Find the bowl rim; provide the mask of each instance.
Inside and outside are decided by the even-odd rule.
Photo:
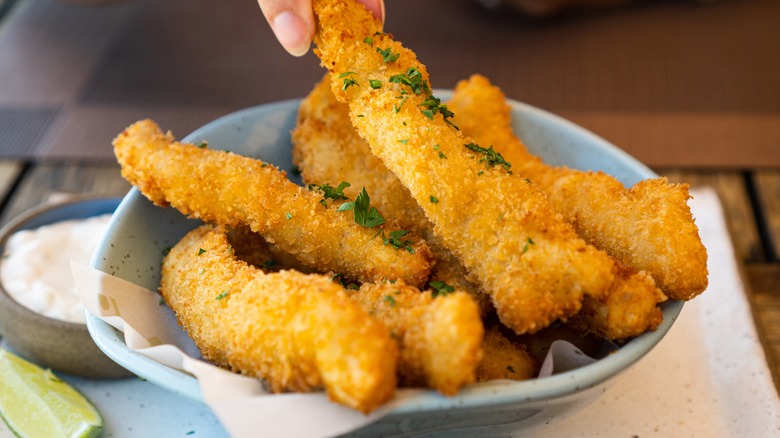
[[[669,331],[683,308],[683,302],[671,300],[660,305],[664,315],[663,323],[654,331],[647,332],[628,341],[617,351],[589,365],[540,379],[531,379],[523,381],[496,381],[470,385],[464,388],[454,397],[445,397],[431,390],[422,390],[413,404],[405,404],[390,411],[388,417],[400,414],[431,412],[445,409],[462,408],[479,408],[517,403],[526,403],[563,398],[599,385],[627,370],[653,349]],[[168,390],[204,404],[199,384],[194,376],[158,363],[126,347],[121,333],[94,315],[87,313],[87,326],[97,345],[110,357],[132,371]],[[557,125],[601,149],[645,179],[659,177],[651,169],[626,152],[592,132],[562,117],[528,104],[511,99],[506,99],[514,114],[520,112]],[[180,141],[185,142],[197,141],[205,132],[240,120],[256,113],[277,110],[297,109],[302,99],[296,98],[248,107],[222,116],[199,127]],[[134,186],[122,201],[112,222],[117,218],[137,200],[147,200]],[[444,100],[448,99],[453,90],[434,89],[435,93]],[[100,268],[93,257],[93,268]],[[573,379],[581,384],[572,384]]]
[[[44,214],[73,205],[88,203],[116,202],[118,208],[121,198],[114,196],[73,194],[62,200],[45,201],[22,212],[12,218],[0,228],[0,256],[4,255],[8,240],[18,231],[33,229],[70,219],[64,219],[39,225],[35,227],[26,228],[25,225],[36,218]],[[6,289],[0,277],[0,304],[7,307],[21,318],[35,321],[39,323],[57,327],[62,330],[66,330],[70,332],[82,331],[86,329],[86,323],[80,323],[53,318],[37,312],[25,306],[14,299]],[[86,215],[84,216],[75,216],[71,219],[92,217],[96,215]]]

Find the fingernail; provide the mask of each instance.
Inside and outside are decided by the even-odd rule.
[[[291,54],[295,56],[302,56],[307,53],[310,45],[310,41],[306,25],[301,17],[290,11],[285,11],[277,15],[273,20],[273,31],[282,46]]]

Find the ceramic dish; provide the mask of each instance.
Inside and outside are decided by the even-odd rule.
[[[667,332],[682,308],[682,302],[668,302],[663,307],[665,320],[658,330],[633,339],[616,352],[588,366],[547,378],[520,382],[496,382],[468,387],[455,397],[446,398],[430,391],[368,427],[355,432],[356,436],[385,436],[415,432],[428,432],[457,429],[462,433],[520,427],[531,428],[564,416],[596,399],[603,392],[606,382],[642,358]],[[169,247],[199,222],[185,218],[175,210],[158,208],[133,189],[121,203],[93,260],[93,267],[155,291],[159,283],[159,268],[164,248]],[[619,149],[585,130],[554,115],[518,102],[511,102],[514,127],[530,149],[551,164],[606,171],[630,186],[641,180],[656,176],[649,169]],[[183,140],[194,143],[206,140],[213,147],[263,159],[289,171],[292,179],[296,180],[291,159],[289,131],[294,127],[299,100],[292,100],[247,109],[223,117],[202,127]],[[161,365],[128,349],[120,333],[94,316],[88,316],[87,323],[96,342],[112,358],[137,374],[165,388],[196,400],[202,400],[197,382],[192,376]],[[439,90],[436,94],[446,99],[451,93]]]
[[[47,317],[23,306],[10,297],[0,283],[0,333],[5,343],[12,349],[28,359],[42,366],[73,375],[94,378],[109,378],[129,376],[131,373],[106,356],[95,344],[89,334],[86,325]],[[114,212],[121,200],[113,198],[80,198],[67,201],[44,205],[25,212],[13,219],[0,230],[0,252],[4,252],[5,246],[11,235],[20,230],[31,229],[66,220],[87,218]]]

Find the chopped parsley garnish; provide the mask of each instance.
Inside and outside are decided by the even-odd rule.
[[[391,245],[395,249],[399,249],[404,248],[408,252],[413,254],[416,252],[412,246],[414,242],[410,240],[403,240],[402,238],[410,232],[407,230],[397,230],[389,233],[389,237],[384,234],[384,231],[380,231],[383,241],[384,245]]]
[[[384,300],[386,302],[391,306],[389,307],[394,307],[396,303],[394,297],[390,295],[385,295]]]
[[[364,40],[364,44],[365,43],[372,46],[373,44],[373,40],[371,36],[367,36]]]
[[[352,210],[354,214],[354,218],[355,222],[364,227],[371,228],[382,225],[385,221],[380,212],[374,207],[370,205],[370,198],[364,186],[361,192],[354,201],[344,202],[338,209],[338,211],[345,211]]]
[[[383,57],[384,61],[388,63],[394,62],[398,59],[400,55],[397,53],[393,54],[391,51],[391,47],[389,47],[383,50],[378,47],[377,46],[376,51],[376,52],[380,53]]]
[[[294,166],[290,169],[290,173],[296,176],[300,176],[301,175],[301,171],[299,167],[298,166]]]
[[[398,97],[401,98],[401,102],[398,105],[394,104],[394,112],[397,113],[398,113],[405,102],[407,101],[408,97],[408,96],[399,97],[401,96]]]
[[[440,201],[439,200],[436,196],[432,195],[430,195],[430,201],[432,204],[436,204]]]
[[[286,212],[285,214],[286,220],[290,220],[293,217],[291,213],[290,212]]]
[[[308,186],[309,190],[314,189],[320,190],[323,194],[323,199],[319,201],[323,205],[327,206],[327,199],[342,200],[349,199],[344,195],[343,191],[345,188],[350,187],[350,183],[343,181],[335,188],[326,183],[321,185],[315,185],[313,184]]]
[[[454,292],[455,288],[453,286],[449,285],[445,282],[441,281],[433,281],[428,284],[433,290],[432,295],[434,297],[447,295],[448,294]]]
[[[344,72],[338,76],[339,79],[343,79],[343,84],[342,91],[346,91],[350,86],[359,86],[358,82],[353,78],[351,76],[357,74],[354,72]]]
[[[432,120],[437,113],[441,113],[445,121],[450,118],[454,117],[454,113],[449,110],[445,104],[442,104],[440,99],[436,97],[429,93],[427,99],[418,106],[425,108],[420,111],[427,117]]]
[[[498,217],[497,221],[500,222],[503,218],[505,214],[505,212],[501,212],[499,216]]]
[[[433,146],[434,151],[437,151],[440,159],[447,159],[446,155],[442,152],[440,150],[441,146],[438,144],[437,144]]]
[[[194,145],[197,147],[203,149],[208,147],[208,141],[203,140],[203,141],[200,142]]]
[[[169,254],[172,248],[170,246],[165,248],[162,251],[162,253],[164,256]]]
[[[372,89],[378,89],[382,87],[382,82],[379,80],[369,80],[369,84]]]
[[[277,264],[277,263],[274,259],[270,259],[266,261],[265,261],[263,266],[267,269],[270,269],[276,266]]]
[[[406,145],[408,143],[408,139],[401,139],[400,138],[399,143]]]
[[[532,238],[528,237],[525,242],[523,247],[522,252],[523,254],[527,252],[529,249],[530,245],[534,245],[535,243]]]
[[[415,94],[430,93],[430,89],[427,82],[422,78],[422,74],[416,67],[409,67],[407,72],[391,76],[389,80],[392,83],[397,83],[409,86]]]
[[[197,255],[200,256],[206,252],[207,251],[202,248],[199,248],[198,253]]]
[[[512,366],[511,365],[507,365],[507,371],[512,372],[510,373],[514,373],[516,372]]]
[[[503,167],[508,171],[509,171],[511,167],[511,163],[507,162],[500,153],[494,150],[491,145],[488,149],[481,147],[475,143],[470,143],[464,145],[467,149],[483,154],[483,157],[479,160],[486,163],[487,167],[492,167],[499,165]]]
[[[446,105],[441,103],[441,100],[433,95],[427,82],[423,79],[422,74],[416,67],[409,67],[405,73],[394,75],[390,77],[389,82],[406,85],[410,87],[413,93],[418,95],[422,94],[426,94],[426,99],[419,105],[423,114],[430,119],[433,119],[436,114],[440,113],[446,122],[457,129],[457,128],[449,119],[454,117],[454,113],[449,110]]]
[[[221,300],[228,296],[229,292],[229,290],[225,290],[218,294],[216,297],[217,300]]]

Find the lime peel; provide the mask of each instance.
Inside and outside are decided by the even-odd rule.
[[[98,436],[103,430],[103,419],[95,407],[80,393],[47,369],[43,369],[5,350],[0,347],[0,415],[14,433],[21,437],[76,437],[89,438]]]

